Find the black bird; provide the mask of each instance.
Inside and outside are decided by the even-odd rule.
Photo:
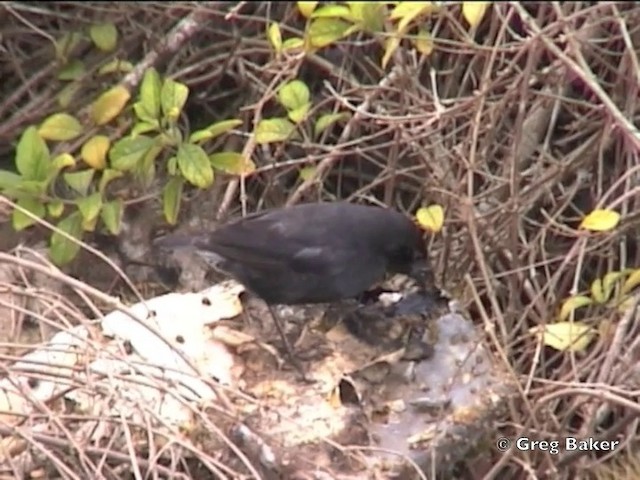
[[[277,317],[269,306],[279,304],[293,305],[331,302],[356,297],[384,278],[385,273],[400,273],[409,275],[423,284],[426,273],[426,254],[421,229],[408,217],[396,211],[378,207],[337,202],[332,203],[303,204],[258,212],[224,225],[211,232],[191,234],[170,234],[153,242],[162,249],[192,248],[209,264],[229,274],[267,303],[290,357],[292,353]]]

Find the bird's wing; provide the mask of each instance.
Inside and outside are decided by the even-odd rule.
[[[199,245],[215,252],[231,261],[240,262],[253,268],[274,269],[286,268],[298,272],[315,272],[323,275],[336,268],[344,268],[343,262],[353,254],[346,245],[342,245],[340,234],[329,232],[324,224],[315,222],[311,219],[296,219],[290,216],[271,215],[270,212],[260,212],[230,224],[208,235],[205,241],[207,245]]]

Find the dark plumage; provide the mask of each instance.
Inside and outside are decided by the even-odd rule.
[[[228,223],[211,232],[192,234],[171,234],[157,240],[155,244],[161,248],[170,249],[192,247],[210,264],[228,273],[269,304],[305,304],[329,302],[356,297],[383,278],[386,273],[404,273],[420,280],[426,271],[425,249],[420,228],[408,217],[394,210],[339,202],[333,203],[304,204],[259,212]]]

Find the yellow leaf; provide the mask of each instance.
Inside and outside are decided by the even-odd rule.
[[[620,214],[612,210],[602,209],[596,209],[586,216],[580,224],[580,228],[592,231],[609,231],[613,229],[618,225],[620,218]]]
[[[636,303],[636,299],[632,296],[626,296],[628,297],[623,297],[622,301],[617,305],[617,308],[619,312],[623,314],[628,312],[631,308],[633,308]]]
[[[471,27],[477,26],[481,21],[485,13],[491,2],[473,1],[463,2],[462,9],[463,18],[464,17]]]
[[[607,299],[605,298],[602,281],[601,279],[597,279],[592,282],[591,287],[591,295],[594,301],[600,304],[605,303]]]
[[[399,46],[401,41],[399,34],[395,34],[387,39],[385,42],[385,52],[383,56],[381,64],[382,68],[386,68],[387,65],[392,56],[395,51]]]
[[[110,146],[110,141],[108,137],[101,135],[96,135],[88,140],[81,148],[81,156],[85,163],[97,170],[102,170],[106,165],[106,156]]]
[[[414,40],[414,44],[417,50],[422,54],[426,55],[430,55],[434,48],[434,43],[430,33],[423,29],[420,29],[417,36]]]
[[[115,86],[104,93],[93,103],[91,111],[92,119],[99,125],[103,125],[107,123],[117,116],[123,109],[130,97],[129,91],[124,86]]]
[[[364,19],[364,9],[366,4],[367,6],[371,2],[364,2],[359,1],[355,2],[345,2],[350,10],[351,18],[353,21],[362,22]]]
[[[45,119],[38,130],[38,134],[45,140],[63,141],[67,141],[75,138],[82,133],[82,127],[79,121],[71,115],[64,113],[56,113]]]
[[[420,208],[416,213],[416,219],[420,226],[434,233],[438,232],[442,229],[444,221],[444,211],[442,206],[436,204],[426,207]]]
[[[327,398],[327,400],[329,404],[332,408],[336,409],[342,406],[340,391],[340,390],[339,386],[336,386],[329,394]]]
[[[62,153],[53,158],[51,163],[55,171],[59,171],[64,168],[76,165],[75,158],[68,153]]]
[[[219,152],[210,155],[209,159],[213,167],[225,172],[229,174],[246,176],[252,173],[256,170],[256,164],[250,159],[245,158],[242,154],[235,152]]]
[[[622,294],[626,294],[633,290],[637,286],[640,284],[640,269],[637,269],[632,271],[632,272],[624,283],[622,289]]]
[[[276,22],[272,22],[268,29],[267,34],[270,42],[276,53],[280,53],[282,49],[283,42],[282,41],[281,31],[279,26]]]
[[[312,14],[315,9],[318,2],[316,1],[298,1],[297,4],[298,9],[302,15],[306,18],[309,18]]]
[[[597,334],[596,330],[586,324],[578,322],[559,322],[548,324],[545,326],[537,326],[530,329],[530,333],[538,335],[542,340],[545,345],[560,351],[572,351],[576,352],[583,351],[588,347]]]
[[[607,299],[611,299],[610,298],[616,283],[619,279],[628,274],[628,272],[614,271],[616,272],[609,272],[603,277],[602,284],[604,295]]]
[[[391,13],[389,18],[393,20],[410,17],[414,18],[416,16],[422,13],[431,13],[437,9],[437,5],[433,2],[404,1],[406,2],[399,2]]]
[[[591,298],[581,295],[578,295],[570,297],[564,301],[559,314],[559,320],[562,321],[566,320],[573,311],[579,308],[592,304],[594,302]]]

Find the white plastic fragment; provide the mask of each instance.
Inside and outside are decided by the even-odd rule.
[[[91,342],[89,327],[82,325],[57,333],[49,342],[24,356],[6,369],[7,374],[0,382],[0,422],[9,425],[17,424],[39,407],[40,402],[45,403],[61,395],[75,402],[81,410],[102,418],[117,416],[141,423],[154,419],[161,424],[185,425],[194,416],[192,402],[215,399],[215,393],[211,385],[212,379],[231,385],[234,360],[225,345],[213,338],[209,326],[219,320],[236,316],[243,310],[238,295],[245,289],[236,282],[224,282],[199,293],[169,294],[142,302],[131,307],[133,314],[147,322],[151,330],[127,314],[117,311],[106,314],[101,323],[105,339]],[[133,349],[131,353],[124,352],[122,340],[128,341]],[[186,361],[158,336],[162,336],[185,357]],[[92,431],[91,436],[99,435],[100,429]]]
[[[151,364],[167,368],[166,376],[177,381],[189,383],[188,377],[194,374],[193,370],[176,351],[184,355],[197,367],[201,374],[216,379],[222,383],[230,383],[230,370],[233,364],[233,359],[223,345],[212,338],[208,326],[221,319],[237,316],[243,310],[238,296],[245,288],[235,282],[224,282],[198,293],[172,293],[133,305],[130,309],[132,313],[145,322],[172,344],[173,348],[134,318],[120,311],[115,311],[105,316],[102,322],[103,334],[130,342],[134,351]]]
[[[8,375],[0,381],[0,409],[3,420],[12,423],[16,422],[21,415],[28,415],[33,411],[37,401],[45,402],[69,388],[72,383],[73,369],[80,361],[84,354],[87,347],[88,330],[83,326],[78,326],[65,331],[58,332],[48,343],[39,349],[26,354],[8,369]]]

